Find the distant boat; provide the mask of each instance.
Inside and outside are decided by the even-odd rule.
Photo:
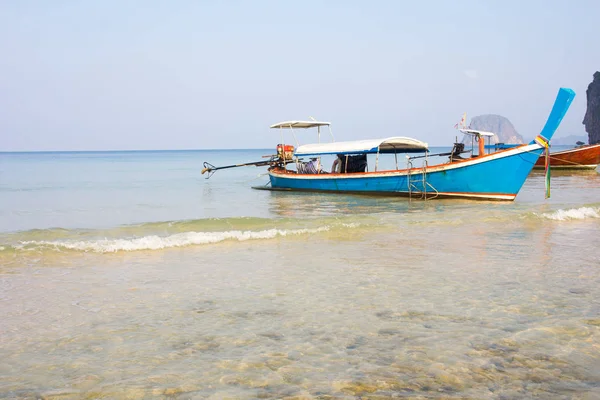
[[[329,126],[330,122],[308,121],[287,121],[271,125],[282,132],[282,140],[277,147],[277,154],[264,161],[216,167],[205,161],[203,172],[209,177],[217,170],[245,165],[268,166],[269,183],[254,189],[281,191],[312,191],[333,193],[384,194],[428,199],[435,198],[462,198],[492,200],[514,200],[538,158],[548,148],[548,144],[566,113],[575,95],[571,89],[560,88],[544,128],[531,143],[485,155],[484,141],[491,133],[462,128],[463,132],[474,136],[479,143],[479,153],[465,158],[461,157],[464,149],[464,143],[457,143],[451,153],[429,154],[427,143],[409,137],[391,137],[380,139],[324,143],[320,142],[320,127]],[[296,137],[295,130],[317,127],[318,143],[301,145],[296,148],[283,144],[283,130],[289,130]],[[336,165],[341,167],[330,173],[324,171],[320,163],[321,155],[337,155]],[[382,170],[379,165],[380,156],[391,155],[395,160],[395,168]],[[430,156],[450,156],[450,161],[434,165],[429,164]],[[367,154],[375,156],[374,171],[368,171]],[[407,168],[400,168],[398,161],[401,154],[406,155]],[[313,165],[309,166],[303,158],[310,158]],[[289,168],[288,165],[295,165],[295,169]],[[421,161],[421,165],[416,165],[417,160]]]
[[[554,169],[596,169],[600,163],[600,143],[592,145],[583,145],[572,149],[549,153],[549,157],[550,167]],[[540,169],[545,167],[545,157],[543,154],[537,161],[534,166],[535,169]]]

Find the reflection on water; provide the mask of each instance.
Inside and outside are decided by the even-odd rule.
[[[309,192],[284,192],[272,191],[264,199],[268,206],[270,214],[282,217],[304,218],[352,215],[361,215],[387,213],[398,214],[415,212],[420,213],[424,211],[442,211],[446,209],[459,210],[486,207],[496,208],[510,206],[508,203],[503,203],[484,201],[476,201],[461,199],[437,199],[433,201],[413,200],[400,196],[387,196],[363,194],[344,194]]]
[[[406,212],[411,205],[405,198],[384,196],[354,195],[344,195],[325,193],[301,192],[269,192],[267,199],[269,207],[269,212],[274,215],[285,217],[315,217],[339,215],[343,215],[348,213],[357,214],[374,214],[382,212]]]

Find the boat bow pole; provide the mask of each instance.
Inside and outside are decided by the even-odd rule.
[[[571,89],[567,88],[560,88],[557,95],[555,102],[545,125],[540,133],[530,144],[538,144],[543,150],[545,158],[545,197],[547,200],[550,196],[550,167],[549,154],[550,142],[553,136],[569,108],[575,96],[575,92]]]

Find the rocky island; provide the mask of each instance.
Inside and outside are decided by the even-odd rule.
[[[506,118],[502,116],[493,114],[487,114],[474,117],[471,119],[470,128],[475,130],[491,132],[495,134],[494,136],[490,138],[490,144],[502,143],[511,144],[523,144],[525,139],[518,133],[511,122]],[[463,139],[463,143],[470,143],[472,138],[472,137],[466,134]]]
[[[593,76],[593,80],[589,85],[586,92],[587,98],[587,110],[582,123],[584,124],[586,132],[588,133],[588,144],[593,144],[600,143],[600,71],[596,71]]]

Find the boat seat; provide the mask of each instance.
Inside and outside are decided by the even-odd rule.
[[[300,161],[297,166],[297,172],[301,174],[316,174],[321,173],[319,163],[315,160],[313,160],[309,162],[304,162]]]

